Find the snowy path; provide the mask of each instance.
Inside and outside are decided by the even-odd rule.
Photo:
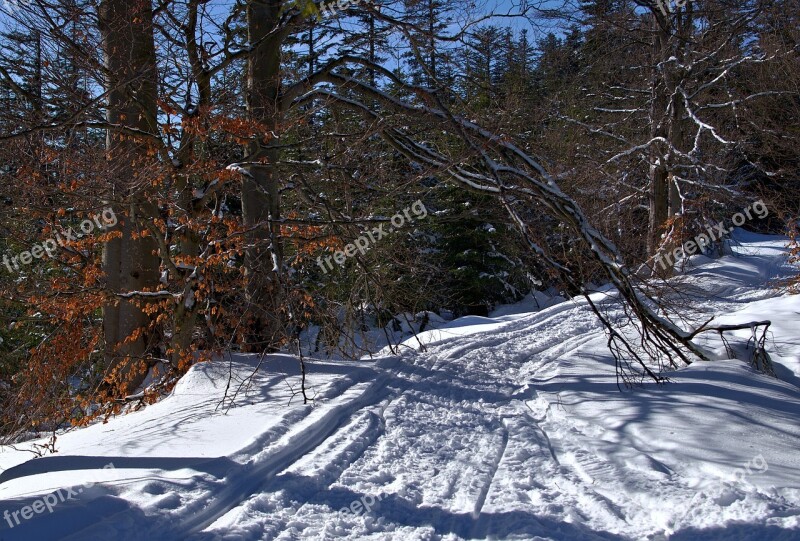
[[[230,528],[242,529],[256,513],[269,514],[270,528],[277,539],[290,537],[313,538],[364,528],[357,535],[366,536],[374,526],[356,516],[346,528],[319,511],[320,506],[334,510],[368,495],[383,496],[380,506],[384,523],[399,522],[397,538],[424,536],[454,534],[464,538],[509,534],[508,527],[519,533],[546,535],[547,531],[569,532],[571,539],[603,539],[559,518],[547,519],[547,509],[573,510],[580,506],[580,477],[561,467],[547,435],[528,403],[536,393],[518,383],[519,373],[533,361],[538,367],[527,369],[545,377],[552,360],[588,340],[576,335],[598,327],[588,310],[586,325],[558,334],[529,337],[530,322],[520,322],[484,336],[476,335],[482,347],[465,350],[459,341],[432,346],[426,355],[413,355],[413,365],[404,360],[399,367],[382,373],[379,393],[374,387],[362,394],[359,408],[347,408],[339,417],[339,427],[307,452],[296,452],[297,459],[276,479],[271,478],[248,498],[196,539],[223,538]],[[535,486],[542,502],[532,514],[529,504],[510,511],[505,501],[510,493],[514,498]],[[544,319],[572,318],[571,311],[562,308]],[[259,518],[253,528],[257,539],[263,533]],[[566,495],[557,487],[559,481],[574,492]],[[327,421],[315,426],[332,427]]]
[[[412,339],[402,355],[355,363],[313,362],[310,375],[317,394],[315,407],[292,402],[285,378],[297,373],[293,359],[275,355],[227,416],[217,410],[229,370],[242,379],[252,371],[253,358],[195,367],[170,398],[143,411],[61,436],[58,455],[26,462],[29,455],[9,450],[0,453],[0,510],[17,510],[55,489],[83,483],[89,470],[103,483],[12,529],[0,523],[0,539],[145,540],[443,539],[658,540],[800,540],[800,390],[793,383],[800,362],[800,297],[778,297],[754,286],[766,276],[780,276],[780,252],[773,243],[746,245],[758,257],[704,265],[686,278],[708,295],[699,310],[724,314],[722,319],[795,318],[776,322],[774,354],[787,375],[784,382],[752,372],[743,361],[727,360],[696,364],[675,374],[673,384],[619,393],[599,323],[583,302],[566,302],[535,313],[496,319],[471,318],[470,325],[422,334],[428,350],[419,353]],[[721,345],[709,340],[707,346],[721,352]],[[107,461],[115,464],[112,470],[99,470]]]

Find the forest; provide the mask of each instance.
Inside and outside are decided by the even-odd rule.
[[[796,0],[612,0],[514,1],[375,0],[315,2],[311,0],[2,0],[0,15],[0,442],[16,443],[151,405],[168,394],[192,367],[229,352],[357,357],[367,354],[364,332],[426,331],[434,320],[483,315],[535,292],[586,299],[603,328],[621,386],[665,379],[664,372],[707,357],[669,284],[692,254],[724,255],[733,226],[785,237],[792,264],[800,261],[800,3]],[[618,291],[622,317],[593,302],[590,294],[608,286]],[[780,285],[793,292],[800,283],[796,277]]]

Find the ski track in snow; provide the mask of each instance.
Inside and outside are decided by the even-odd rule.
[[[323,387],[315,407],[296,405],[275,412],[282,418],[261,433],[254,426],[252,442],[228,456],[224,472],[200,474],[169,484],[168,494],[151,483],[142,486],[156,504],[143,509],[124,500],[123,491],[139,485],[114,485],[95,499],[79,503],[108,508],[98,521],[74,525],[69,534],[52,539],[85,540],[164,540],[223,541],[313,539],[460,539],[625,540],[800,539],[800,473],[779,490],[750,483],[720,484],[702,468],[673,459],[668,445],[656,445],[652,426],[640,424],[646,413],[625,414],[632,408],[662,407],[670,397],[668,387],[618,392],[600,324],[583,301],[569,301],[465,337],[438,338],[422,352],[405,349],[404,354],[356,364],[359,368]],[[707,294],[700,312],[733,311],[770,295],[731,278],[721,281],[713,268],[703,267],[685,278]],[[782,382],[775,391],[786,394],[786,413],[774,412],[778,423],[800,413],[800,399]],[[800,443],[800,431],[787,420],[783,430],[763,428],[777,442]],[[773,255],[750,271],[762,278],[779,276],[781,267]],[[375,501],[365,513],[342,513],[338,510],[364,498]],[[21,528],[0,530],[0,539],[17,539]],[[797,457],[787,457],[787,465],[776,463],[770,468],[797,466]],[[328,364],[311,364],[311,377]]]

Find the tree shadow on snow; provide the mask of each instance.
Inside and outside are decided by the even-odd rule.
[[[767,541],[800,541],[800,529],[784,529],[771,525],[745,524],[733,524],[722,527],[703,529],[690,528],[678,531],[668,538],[662,538],[666,541]],[[653,541],[660,541],[654,537]]]
[[[83,456],[79,455],[71,456],[48,456],[30,460],[26,462],[8,469],[0,474],[0,483],[23,477],[61,471],[90,470],[101,470],[112,465],[114,469],[154,469],[172,471],[183,469],[190,469],[200,472],[204,472],[219,478],[223,478],[229,470],[237,466],[237,463],[226,457],[133,457],[111,456]]]
[[[395,525],[419,528],[430,527],[440,536],[453,534],[465,539],[524,537],[531,538],[538,536],[560,541],[632,541],[628,538],[608,532],[594,531],[580,524],[555,520],[549,517],[540,517],[530,512],[516,511],[481,513],[477,517],[470,513],[458,513],[435,507],[420,507],[394,494],[386,495],[373,495],[357,492],[345,487],[333,487],[320,489],[314,479],[290,474],[284,474],[276,478],[281,489],[288,491],[290,495],[308,503],[328,506],[334,514],[356,502],[377,500],[368,512],[374,519],[382,519]]]

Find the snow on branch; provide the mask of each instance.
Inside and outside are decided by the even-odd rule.
[[[347,97],[323,88],[309,89],[292,102],[293,107],[319,97],[358,110],[374,121],[374,127],[387,143],[409,159],[444,171],[455,181],[468,188],[494,194],[499,197],[531,249],[578,288],[584,290],[564,267],[546,255],[544,250],[533,241],[526,225],[509,203],[508,194],[517,193],[543,204],[550,214],[577,234],[606,273],[610,281],[619,291],[627,314],[639,323],[639,340],[637,344],[616,330],[615,325],[596,308],[595,312],[609,333],[609,347],[618,360],[618,369],[628,384],[637,372],[656,381],[663,380],[651,367],[652,362],[660,369],[676,366],[674,358],[690,365],[692,355],[704,359],[709,358],[702,349],[693,344],[683,331],[657,315],[640,296],[617,248],[591,225],[579,205],[562,191],[539,161],[515,145],[509,138],[495,134],[471,121],[451,113],[434,90],[408,85],[392,73],[375,66],[399,87],[422,98],[423,106],[409,103],[358,80],[331,70],[317,77],[316,82],[329,84],[348,91]],[[440,121],[443,131],[467,144],[468,154],[458,159],[445,156],[384,122],[380,108],[428,121]],[[664,138],[654,138],[646,144],[627,151],[632,153],[656,142],[668,143]],[[369,106],[352,95],[359,95],[376,104]],[[480,159],[481,167],[473,162]]]

